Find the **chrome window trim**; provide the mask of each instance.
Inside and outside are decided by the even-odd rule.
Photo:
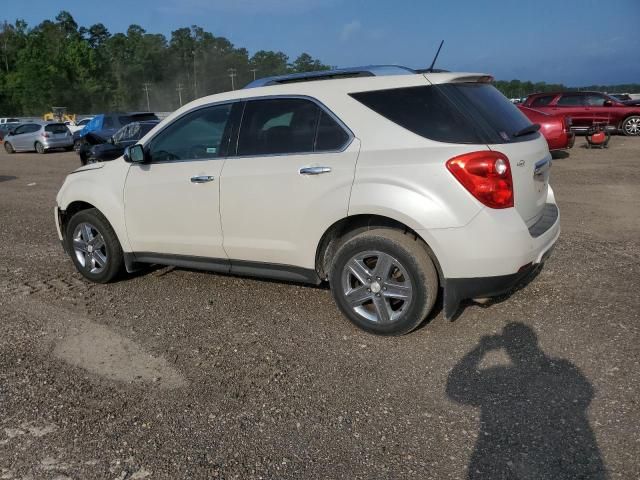
[[[326,105],[316,98],[307,95],[295,94],[278,94],[274,95],[253,96],[210,103],[196,107],[185,112],[168,123],[141,146],[146,149],[151,144],[156,137],[177,121],[194,112],[207,108],[224,105],[231,105],[235,103],[242,102],[246,103],[255,100],[292,99],[301,99],[308,100],[314,103],[323,111],[328,115],[347,133],[348,137],[345,143],[340,149],[306,152],[253,155],[236,155],[242,123],[244,119],[244,108],[241,116],[240,127],[237,132],[235,148],[232,153],[227,152],[227,156],[205,159],[184,159],[159,162],[150,162],[142,165],[198,161],[224,160],[235,158],[251,158],[281,156],[325,154],[330,153],[341,153],[347,150],[356,137],[352,130],[330,109]]]

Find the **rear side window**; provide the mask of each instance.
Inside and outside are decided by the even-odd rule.
[[[590,94],[585,97],[585,104],[588,106],[604,106],[604,102],[608,99],[603,95],[594,94]]]
[[[319,122],[314,151],[333,151],[342,149],[349,139],[349,135],[329,114],[322,110]]]
[[[583,97],[580,95],[564,95],[558,100],[557,105],[560,106],[583,106]]]
[[[537,107],[543,107],[549,105],[555,97],[555,95],[544,95],[546,96],[541,96],[534,98],[530,104],[530,106],[534,108]]]
[[[529,140],[532,136],[513,137],[514,133],[530,125],[530,121],[507,99],[489,84],[461,83],[414,87],[356,93],[351,96],[376,112],[393,122],[423,137],[440,142],[468,144],[500,143]]]
[[[116,128],[115,123],[113,118],[109,116],[105,116],[107,117],[104,117],[103,124],[102,128],[107,129],[109,129]]]
[[[285,98],[281,99],[258,100],[250,101],[245,106],[238,144],[238,155],[254,155],[300,153],[314,152],[315,135],[320,112],[319,107],[313,102],[302,99]]]
[[[66,125],[62,124],[49,124],[45,126],[45,131],[55,134],[64,134],[68,132]]]

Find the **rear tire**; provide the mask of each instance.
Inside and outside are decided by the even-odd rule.
[[[13,147],[10,143],[5,141],[4,144],[5,151],[9,154],[11,154],[15,153],[15,149]]]
[[[338,249],[333,260],[329,275],[331,290],[335,301],[345,316],[358,327],[368,332],[381,335],[400,335],[408,333],[420,325],[426,318],[435,303],[438,292],[438,277],[436,269],[423,244],[413,236],[397,230],[380,228],[366,231],[349,238]]]
[[[46,150],[43,144],[39,142],[36,142],[34,146],[37,153],[41,154],[45,154],[46,152]]]
[[[625,119],[622,124],[621,128],[623,132],[626,136],[640,136],[640,116],[634,115]]]
[[[75,214],[68,223],[65,230],[65,244],[74,264],[79,272],[90,281],[97,283],[107,283],[118,277],[124,269],[124,259],[122,249],[114,230],[107,220],[96,208],[81,211]]]

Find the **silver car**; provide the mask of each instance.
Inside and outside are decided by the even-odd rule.
[[[7,152],[12,153],[19,151],[35,151],[42,154],[47,152],[48,150],[62,148],[70,151],[73,147],[73,137],[67,126],[63,123],[30,122],[21,124],[13,129],[9,133],[4,139],[4,145]]]

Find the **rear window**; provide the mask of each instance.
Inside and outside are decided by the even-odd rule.
[[[45,131],[55,134],[63,134],[68,132],[66,125],[62,124],[49,124],[45,126]]]
[[[505,143],[529,140],[538,133],[513,138],[513,134],[532,124],[512,103],[491,85],[475,83],[463,83],[415,87],[355,93],[351,96],[387,119],[423,137],[440,142],[470,144],[484,144]]]

